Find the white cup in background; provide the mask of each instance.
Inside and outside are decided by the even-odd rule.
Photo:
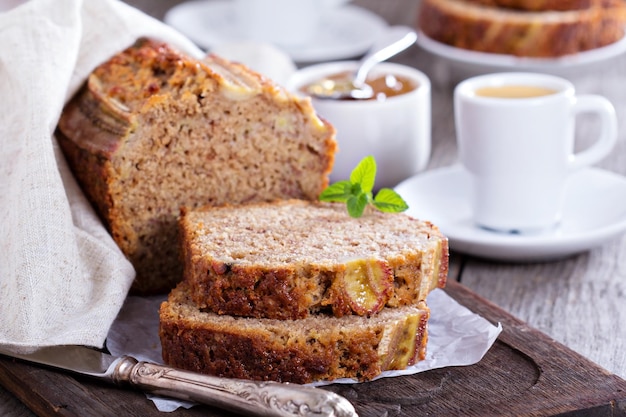
[[[485,228],[502,232],[537,233],[554,228],[560,219],[567,179],[574,171],[594,164],[609,154],[617,139],[617,124],[614,108],[606,98],[594,95],[576,95],[574,87],[569,81],[555,76],[530,73],[496,73],[470,78],[457,85],[454,92],[455,121],[460,160],[472,177],[473,213],[476,224]],[[598,140],[582,152],[574,153],[576,114],[593,113],[599,117],[601,129]],[[530,97],[521,98],[511,97],[511,93],[528,93]],[[544,90],[545,95],[534,95],[531,90]]]
[[[376,78],[389,74],[408,79],[416,87],[407,92],[382,100],[340,100],[311,98],[313,105],[319,115],[334,125],[339,148],[330,177],[331,182],[349,179],[351,172],[363,157],[370,155],[375,157],[377,164],[376,188],[393,187],[403,180],[424,169],[429,161],[431,148],[431,86],[429,78],[417,69],[403,65],[391,63],[381,63],[373,68],[368,78]],[[288,85],[289,89],[302,94],[303,87],[332,75],[355,70],[359,64],[354,61],[342,61],[315,65],[301,69],[292,76]]]
[[[314,38],[319,29],[323,15],[331,9],[348,2],[348,0],[233,0],[236,19],[240,32],[251,40],[289,46],[305,44]]]

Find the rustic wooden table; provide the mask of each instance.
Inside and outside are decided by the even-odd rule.
[[[621,378],[626,378],[626,234],[592,250],[557,261],[539,263],[521,264],[488,261],[453,253],[451,260],[450,280],[456,280],[475,293],[487,299],[511,314]],[[433,151],[429,169],[451,165],[457,161],[452,103],[452,90],[455,79],[442,76],[449,68],[438,58],[415,46],[393,60],[417,67],[428,74],[434,82],[433,95]],[[626,54],[607,64],[567,75],[577,88],[578,92],[602,94],[613,102],[620,121],[626,120]],[[413,25],[419,4],[417,0],[355,0],[351,3],[376,11],[391,24]],[[612,155],[598,165],[603,168],[626,176],[626,128],[620,126],[620,140]],[[12,394],[0,386],[0,415],[14,417],[23,417],[35,415]],[[169,8],[180,2],[172,0],[128,0],[129,3],[160,19]],[[580,135],[584,143],[585,132]]]

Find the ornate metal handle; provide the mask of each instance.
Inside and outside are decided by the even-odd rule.
[[[194,401],[236,412],[257,416],[291,417],[295,416],[310,417],[316,416],[341,417],[358,417],[353,405],[342,397],[332,392],[316,388],[293,384],[221,378],[189,372],[147,362],[139,362],[130,356],[124,356],[119,359],[111,376],[114,382],[121,385],[128,384],[144,391],[168,397]]]

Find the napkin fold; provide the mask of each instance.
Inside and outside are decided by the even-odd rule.
[[[64,105],[75,93],[95,67],[142,36],[152,37],[167,42],[193,56],[201,57],[205,54],[187,39],[166,25],[117,0],[32,0],[0,15],[0,295],[0,344],[5,349],[27,352],[42,346],[64,344],[77,344],[102,347],[110,327],[125,299],[135,272],[101,223],[72,176],[55,141],[54,131]]]

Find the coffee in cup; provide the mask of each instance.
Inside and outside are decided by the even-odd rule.
[[[472,179],[472,209],[475,223],[484,228],[503,232],[536,233],[551,229],[559,223],[568,178],[573,172],[596,163],[606,156],[614,146],[617,136],[617,125],[614,107],[606,98],[595,95],[576,95],[573,85],[567,80],[549,75],[530,73],[500,73],[474,77],[460,83],[454,90],[455,119],[460,160]],[[581,113],[593,113],[600,119],[601,131],[595,143],[581,152],[574,153],[576,115]]]
[[[478,88],[475,92],[476,96],[501,98],[526,98],[539,97],[556,93],[557,91],[553,89],[532,85],[505,85],[501,86],[489,86]]]

